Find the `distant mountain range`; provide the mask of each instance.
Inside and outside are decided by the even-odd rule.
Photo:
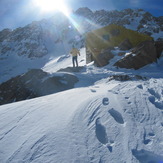
[[[102,10],[96,11],[94,12],[87,8],[79,8],[75,13],[79,15],[87,18],[95,23],[99,25],[104,26],[111,24],[115,24],[123,26],[130,29],[135,30],[139,32],[148,34],[149,35],[153,35],[154,37],[154,34],[159,33],[163,31],[163,16],[159,17],[155,17],[151,14],[148,12],[143,11],[145,10],[139,9],[127,9],[120,11],[115,10],[113,11],[108,11]]]
[[[55,55],[60,55],[59,53],[63,54],[64,50],[60,48],[64,42],[66,47],[65,51],[69,50],[68,46],[72,44],[77,43],[82,40],[82,35],[90,30],[94,29],[111,24],[117,24],[136,31],[147,34],[154,37],[156,39],[162,39],[161,34],[163,31],[163,16],[159,17],[155,17],[141,9],[134,10],[130,9],[126,9],[121,11],[111,11],[99,10],[94,12],[87,8],[79,8],[74,14],[71,19],[68,18],[60,13],[49,19],[45,19],[40,21],[34,22],[24,27],[13,30],[7,29],[0,31],[0,56],[9,55],[14,54],[14,53],[20,56],[24,55],[30,58],[37,57],[41,57],[46,55],[50,53],[54,53],[56,51]],[[75,24],[78,26],[75,29]]]

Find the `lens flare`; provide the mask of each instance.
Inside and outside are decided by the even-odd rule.
[[[63,13],[67,16],[71,13],[70,12],[65,2],[63,1],[65,0],[33,0],[33,1],[35,5],[36,6],[43,12],[48,12],[59,11]]]

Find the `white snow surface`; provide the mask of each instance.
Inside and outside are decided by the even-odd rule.
[[[140,163],[163,163],[163,71],[163,58],[156,63],[147,66],[139,70],[117,69],[111,66],[119,56],[113,58],[108,66],[101,68],[94,67],[93,64],[85,65],[85,49],[81,49],[81,55],[79,58],[79,65],[84,67],[82,72],[74,73],[80,80],[73,89],[54,94],[33,99],[14,103],[0,106],[0,163]],[[43,70],[52,74],[58,69],[72,66],[70,57],[65,55],[57,59],[53,59],[43,67]],[[111,75],[127,75],[131,76],[136,75],[141,75],[148,78],[145,80],[141,80],[135,79],[121,82],[113,80],[109,80]],[[117,51],[115,50],[115,56]]]

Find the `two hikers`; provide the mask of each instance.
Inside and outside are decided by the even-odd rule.
[[[75,63],[76,63],[76,67],[78,67],[78,59],[77,61],[78,54],[80,57],[80,53],[78,49],[73,46],[70,52],[71,56],[72,54],[72,59],[73,67],[75,67]]]

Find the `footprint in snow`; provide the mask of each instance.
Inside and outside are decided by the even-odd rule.
[[[97,118],[96,121],[96,127],[95,131],[96,133],[96,137],[100,143],[101,143],[106,147],[107,147],[110,152],[114,151],[113,150],[114,141],[112,140],[111,139],[109,143],[108,140],[108,136],[107,135],[105,126],[101,124],[100,118]]]
[[[100,142],[105,145],[108,143],[108,139],[105,126],[101,124],[100,118],[97,118],[95,124],[95,130],[96,136],[99,141]]]
[[[161,126],[163,126],[163,122],[161,122]]]
[[[121,113],[120,113],[114,109],[113,108],[107,111],[111,114],[110,115],[114,118],[114,120],[120,124],[124,124],[124,121],[122,116]]]
[[[139,85],[136,86],[140,89],[143,89],[143,87],[141,84]]]
[[[161,110],[163,110],[163,102],[159,100],[154,96],[152,95],[153,96],[149,96],[148,98],[151,103],[157,108]]]
[[[152,140],[155,135],[155,133],[151,132],[150,131],[147,135],[145,131],[144,135],[144,139],[143,143],[146,145],[151,145],[153,142],[153,140]]]
[[[91,92],[95,93],[97,91],[94,89],[90,89]]]
[[[109,100],[106,96],[106,98],[103,98],[102,102],[104,106],[105,105],[109,105]]]
[[[153,143],[152,142],[152,140],[148,139],[144,139],[143,143],[146,145]]]
[[[152,132],[151,131],[148,135],[152,137],[154,137],[156,135]]]
[[[160,93],[157,93],[154,89],[150,89],[149,87],[148,91],[149,93],[155,97],[155,98],[160,99],[162,97],[158,94]]]
[[[152,95],[148,97],[150,98],[148,98],[150,102],[154,105],[155,105],[155,107],[161,110],[163,110],[163,102],[161,98],[161,95],[153,89],[148,89],[148,92]]]

